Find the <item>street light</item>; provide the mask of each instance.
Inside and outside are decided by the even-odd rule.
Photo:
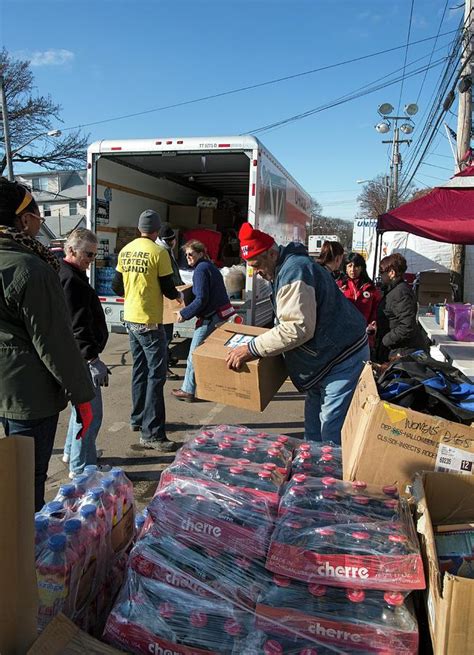
[[[31,138],[26,142],[11,152],[11,159],[21,150],[27,146],[35,140],[46,136],[53,137],[59,137],[63,133],[58,128],[54,130],[50,130],[44,133],[37,134]]]

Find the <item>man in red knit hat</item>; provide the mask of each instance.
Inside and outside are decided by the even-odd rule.
[[[233,349],[227,357],[228,366],[238,371],[247,360],[283,354],[289,375],[298,390],[306,392],[305,409],[305,438],[311,440],[331,440],[340,444],[342,426],[360,373],[369,356],[365,321],[359,311],[341,293],[328,271],[310,259],[304,246],[298,243],[291,243],[284,247],[277,245],[271,236],[244,222],[239,233],[242,256],[255,272],[272,284],[276,318],[275,326],[270,330],[254,338],[249,344]]]

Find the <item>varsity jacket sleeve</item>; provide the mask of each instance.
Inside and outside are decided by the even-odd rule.
[[[270,330],[260,335],[250,342],[249,349],[253,355],[258,357],[273,356],[298,347],[313,337],[316,326],[317,305],[314,287],[301,280],[297,280],[281,287],[278,292],[276,299],[276,309],[278,324]]]

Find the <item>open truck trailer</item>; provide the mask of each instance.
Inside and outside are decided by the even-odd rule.
[[[207,137],[112,140],[94,142],[88,149],[87,182],[87,225],[99,238],[98,258],[91,270],[91,283],[98,292],[110,331],[123,331],[123,299],[113,294],[110,284],[114,274],[117,254],[123,246],[137,236],[136,230],[139,214],[146,209],[156,209],[163,222],[168,221],[177,232],[179,246],[183,243],[190,231],[198,229],[211,230],[221,244],[234,244],[240,225],[247,220],[256,227],[271,234],[280,245],[293,241],[305,242],[310,209],[310,197],[256,138],[248,136],[226,137]],[[273,321],[269,284],[253,274],[251,267],[246,267],[245,284],[241,298],[232,300],[243,323],[265,327]],[[234,250],[234,260],[220,250],[216,262],[221,266],[239,262],[238,250]],[[195,321],[174,325],[179,336],[190,336]]]

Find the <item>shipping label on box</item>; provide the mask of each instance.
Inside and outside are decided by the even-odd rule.
[[[360,377],[344,424],[342,434],[344,479],[352,480],[359,479],[375,484],[397,484],[400,493],[407,493],[416,472],[437,469],[472,474],[474,447],[474,428],[392,404],[380,399],[371,366],[367,363]]]
[[[208,336],[202,345],[194,351],[193,356],[197,389],[196,394],[199,398],[255,411],[263,411],[273,397],[287,378],[287,373],[282,356],[261,358],[256,360],[247,362],[239,371],[229,369],[226,362],[226,358],[229,352],[229,343],[240,345],[242,340],[251,339],[265,332],[264,328],[224,323]]]

